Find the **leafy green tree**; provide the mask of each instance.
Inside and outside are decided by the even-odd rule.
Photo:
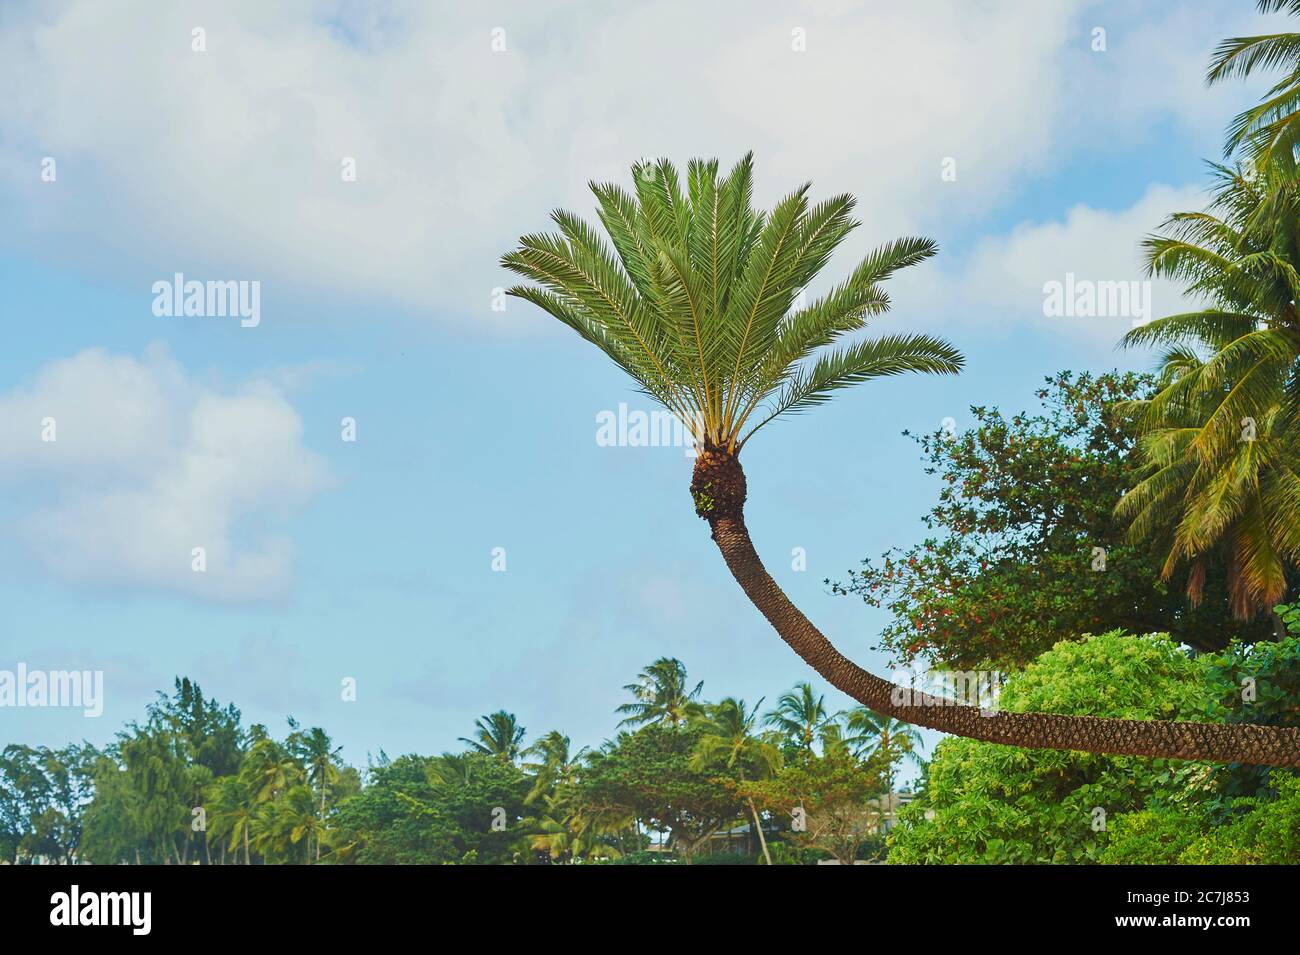
[[[1273,608],[1289,633],[1287,637],[1274,641],[1262,641],[1251,646],[1236,642],[1220,653],[1203,657],[1214,702],[1210,712],[1214,718],[1231,723],[1298,727],[1300,722],[1300,612],[1300,603]],[[1269,797],[1277,795],[1270,781],[1278,773],[1256,765],[1231,764],[1213,767],[1212,777],[1217,793],[1207,801],[1206,811],[1213,822],[1222,822],[1234,812],[1234,800],[1243,797]]]
[[[860,849],[873,838],[879,823],[879,812],[871,800],[882,791],[881,764],[871,760],[861,761],[845,748],[837,747],[820,754],[804,752],[766,780],[740,782],[736,788],[739,795],[778,817],[789,818],[797,812],[803,821],[803,827],[786,832],[782,837],[797,846],[823,851],[842,864],[852,864],[857,860]]]
[[[246,785],[258,804],[268,804],[305,779],[304,767],[285,746],[267,735],[265,728],[256,724],[251,731],[251,744],[239,769],[239,777]]]
[[[494,754],[470,752],[455,759],[404,756],[386,765],[372,767],[367,785],[359,794],[340,803],[333,820],[335,860],[367,864],[436,864],[459,863],[494,864],[515,861],[525,810],[523,800],[529,788],[529,780],[519,768]]]
[[[920,545],[886,552],[877,563],[867,558],[845,583],[832,583],[833,592],[860,596],[868,605],[887,609],[893,617],[881,633],[881,647],[904,663],[919,658],[960,669],[1019,668],[1066,635],[1121,629],[1137,633],[1161,631],[1200,649],[1222,649],[1235,634],[1254,639],[1268,635],[1268,627],[1232,621],[1221,573],[1208,576],[1209,586],[1195,606],[1182,595],[1183,577],[1170,584],[1160,580],[1159,563],[1144,547],[1126,542],[1124,524],[1114,513],[1115,504],[1139,479],[1140,463],[1132,458],[1137,427],[1121,410],[1124,402],[1149,395],[1151,379],[1133,374],[1076,375],[1062,371],[1036,393],[1043,410],[1006,417],[997,408],[971,407],[976,426],[952,437],[942,431],[917,437],[926,461],[925,471],[941,480],[937,505],[923,518],[930,533]],[[1209,556],[1212,567],[1224,566],[1217,551]]]
[[[593,755],[582,776],[579,795],[584,813],[636,818],[654,830],[669,833],[668,845],[684,859],[690,862],[714,833],[744,815],[743,803],[717,780],[724,777],[717,768],[699,769],[695,757],[703,730],[692,722],[678,728],[662,723],[651,723],[633,732],[624,732]]]
[[[318,794],[319,812],[316,823],[304,829],[316,838],[315,857],[319,862],[325,830],[327,803],[331,787],[339,783],[342,747],[335,747],[327,733],[321,727],[314,727],[304,732],[295,729],[286,743],[298,760],[307,767],[307,779],[314,791]]]
[[[1272,779],[1274,797],[1244,797],[1235,801],[1237,812],[1226,822],[1217,823],[1197,805],[1187,809],[1151,809],[1119,816],[1099,861],[1108,864],[1133,865],[1137,864],[1234,865],[1247,864],[1300,865],[1300,777],[1279,770]]]
[[[523,769],[532,774],[532,787],[524,802],[530,804],[541,796],[552,794],[557,788],[570,785],[575,781],[581,765],[589,751],[586,747],[572,753],[570,738],[554,729],[543,736],[526,751],[525,755],[539,757],[539,762],[523,763]]]
[[[244,865],[251,865],[251,831],[257,807],[257,803],[247,783],[238,776],[224,776],[215,780],[208,795],[209,837],[219,841],[223,852],[228,850],[237,862],[240,848],[244,851]]]
[[[0,849],[5,860],[11,863],[41,859],[63,863],[72,863],[78,856],[83,834],[83,807],[89,797],[91,768],[98,755],[92,747],[72,745],[59,750],[10,744],[0,751]]]

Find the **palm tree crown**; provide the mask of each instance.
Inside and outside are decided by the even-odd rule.
[[[787,737],[793,745],[810,751],[830,718],[826,708],[824,695],[816,695],[810,683],[804,681],[779,698],[776,708],[764,715],[764,724],[776,728]]]
[[[619,706],[616,711],[627,715],[618,725],[637,726],[654,723],[666,724],[676,728],[701,709],[697,701],[703,686],[702,681],[688,691],[687,672],[683,662],[674,658],[660,658],[640,672],[638,682],[625,685],[624,689],[634,694],[636,701]]]
[[[806,183],[765,213],[751,209],[753,158],[748,154],[722,179],[717,160],[689,161],[684,190],[676,168],[666,160],[633,166],[634,194],[612,184],[591,183],[609,245],[595,228],[563,209],[551,214],[560,234],[523,236],[518,249],[503,256],[502,265],[542,286],[515,286],[508,293],[535,303],[601,349],[650,395],[683,420],[699,446],[736,453],[756,430],[776,417],[823,403],[837,389],[873,378],[911,371],[953,373],[963,365],[961,355],[946,342],[924,335],[891,335],[816,354],[888,307],[890,301],[880,285],[895,272],[932,256],[937,248],[929,238],[903,238],[868,255],[845,281],[805,306],[800,295],[857,223],[851,216],[855,198],[843,194],[811,206]]]
[[[1289,154],[1278,154],[1252,174],[1217,165],[1213,204],[1208,212],[1175,214],[1145,244],[1150,273],[1184,281],[1191,295],[1208,300],[1205,308],[1163,318],[1128,332],[1124,345],[1165,345],[1160,365],[1160,390],[1152,399],[1133,403],[1143,434],[1138,447],[1146,466],[1141,483],[1122,498],[1117,512],[1129,521],[1132,538],[1151,541],[1163,551],[1166,580],[1182,562],[1190,563],[1189,596],[1198,600],[1208,554],[1221,543],[1227,547],[1229,596],[1236,615],[1245,618],[1281,600],[1287,591],[1287,573],[1300,551],[1300,478],[1293,465],[1299,459],[1300,359],[1300,200],[1295,162]]]
[[[1230,124],[1225,147],[1226,156],[1242,150],[1264,164],[1277,155],[1293,155],[1300,138],[1300,33],[1277,33],[1263,35],[1224,39],[1216,49],[1207,76],[1207,82],[1212,85],[1231,78],[1247,78],[1259,70],[1283,69],[1286,73],[1268,92],[1261,102],[1237,115]],[[1300,0],[1258,0],[1257,6],[1261,13],[1285,12],[1293,16],[1300,15]]]
[[[523,751],[523,742],[526,732],[525,728],[519,725],[515,715],[502,710],[477,719],[475,724],[476,730],[474,738],[460,738],[460,742],[466,743],[476,752],[496,756],[513,764],[518,761]]]

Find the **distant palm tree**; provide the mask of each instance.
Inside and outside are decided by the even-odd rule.
[[[426,777],[431,785],[453,787],[466,785],[470,780],[472,773],[472,763],[469,753],[445,753],[428,760],[425,767]]]
[[[524,727],[518,725],[516,715],[500,710],[494,713],[486,715],[475,721],[477,730],[474,738],[460,738],[459,742],[466,743],[475,752],[496,756],[506,762],[517,763],[522,753],[522,746],[526,731]]]
[[[308,781],[319,795],[319,821],[322,829],[325,823],[327,791],[329,787],[338,781],[340,775],[338,766],[342,751],[342,746],[334,747],[328,734],[321,727],[314,727],[305,733],[295,733],[292,739],[295,750],[307,767]],[[321,845],[318,838],[315,856],[319,861]]]
[[[239,776],[249,787],[257,803],[268,803],[297,783],[304,777],[302,768],[281,744],[269,738],[263,738],[256,741],[249,749],[240,768]]]
[[[743,517],[748,483],[739,456],[753,435],[772,421],[823,404],[844,388],[874,379],[913,372],[951,374],[963,367],[963,356],[948,343],[925,334],[898,334],[859,340],[827,351],[890,306],[882,284],[900,270],[927,260],[938,250],[933,240],[901,239],[871,252],[842,283],[806,305],[802,294],[855,226],[852,195],[840,195],[813,206],[805,183],[767,213],[752,209],[753,163],[748,155],[722,178],[716,160],[689,162],[685,184],[670,161],[634,165],[635,196],[612,184],[592,184],[607,237],[569,211],[552,213],[560,234],[525,234],[501,264],[537,284],[514,286],[507,293],[535,304],[594,345],[691,430],[697,450],[690,488],[696,514],[707,522],[722,557],[745,595],[793,650],[830,684],[878,713],[957,735],[1015,746],[1300,767],[1300,730],[1273,726],[1109,719],[1046,713],[985,713],[975,706],[950,706],[935,697],[907,692],[850,661],[804,616],[765,569]]]
[[[318,816],[314,805],[315,795],[308,785],[301,785],[293,788],[285,795],[283,811],[284,824],[288,826],[290,843],[295,845],[304,840],[309,855],[314,844],[314,859],[319,862],[321,854],[321,846],[327,839],[329,834],[322,815]]]
[[[543,736],[525,751],[525,756],[539,756],[539,762],[524,763],[522,768],[533,775],[533,786],[523,802],[530,804],[538,798],[574,781],[579,767],[589,751],[585,746],[576,753],[570,753],[570,739],[555,729]]]
[[[701,734],[691,761],[692,769],[701,770],[711,765],[720,765],[729,771],[735,771],[740,781],[768,779],[782,766],[782,753],[770,735],[756,735],[754,731],[762,698],[752,709],[747,707],[744,700],[728,697],[707,708],[701,723]],[[751,797],[748,802],[756,832],[767,864],[772,865],[760,817]]]
[[[764,724],[778,729],[797,747],[810,751],[821,730],[830,718],[826,709],[824,695],[816,695],[810,683],[805,682],[799,684],[779,698],[776,708],[765,715],[763,719]]]
[[[256,806],[255,799],[247,784],[237,776],[223,776],[214,781],[208,798],[210,806],[209,831],[214,838],[220,839],[225,838],[237,864],[239,847],[243,846],[245,866],[251,864],[250,839],[250,828]]]
[[[657,723],[679,728],[689,717],[701,711],[697,699],[702,690],[703,680],[691,690],[687,690],[687,671],[682,661],[672,658],[660,658],[640,672],[638,682],[625,685],[624,689],[634,694],[636,701],[617,707],[616,712],[628,714],[618,725],[638,726]]]
[[[845,719],[846,734],[844,740],[856,757],[863,759],[880,758],[885,764],[883,771],[887,794],[893,792],[894,766],[901,760],[909,761],[919,767],[925,765],[919,753],[923,741],[916,728],[886,715],[874,713],[864,707],[857,707],[848,712]]]
[[[542,808],[532,816],[524,819],[521,824],[528,831],[527,844],[532,851],[545,852],[553,862],[566,862],[576,859],[619,859],[623,853],[607,838],[609,834],[594,815],[590,816],[573,810],[564,799],[549,794],[543,796],[540,804]]]

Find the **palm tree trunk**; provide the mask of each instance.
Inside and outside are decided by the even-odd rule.
[[[745,476],[736,455],[707,447],[698,455],[691,487],[697,512],[710,523],[713,538],[734,578],[753,604],[798,655],[831,684],[874,711],[913,724],[964,737],[1024,747],[1300,768],[1300,729],[1242,724],[1209,724],[1193,722],[1146,721],[1051,714],[992,712],[897,686],[866,671],[845,657],[793,604],[767,572],[753,546],[742,515],[746,491]]]
[[[772,861],[765,838],[760,818],[753,801],[751,797],[748,801],[754,821],[759,840],[766,863],[769,866],[773,865]]]

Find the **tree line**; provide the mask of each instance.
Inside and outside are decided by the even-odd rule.
[[[575,749],[566,735],[553,730],[530,741],[515,716],[504,709],[481,717],[459,751],[391,759],[381,751],[364,770],[347,765],[326,730],[288,720],[288,734],[278,740],[261,723],[244,727],[239,709],[206,697],[197,682],[178,677],[171,695],[160,693],[141,722],[131,722],[103,749],[83,743],[56,749],[9,744],[0,755],[0,858],[9,863],[190,864],[558,863],[696,859],[716,855],[709,842],[724,831],[727,854],[751,855],[768,863],[822,857],[846,860],[883,851],[883,828],[892,804],[880,798],[891,791],[903,761],[923,765],[916,730],[860,708],[834,713],[808,683],[797,686],[768,709],[728,696],[715,703],[701,699],[702,683],[690,688],[683,663],[665,657],[646,667],[630,685],[616,736],[597,747]]]

